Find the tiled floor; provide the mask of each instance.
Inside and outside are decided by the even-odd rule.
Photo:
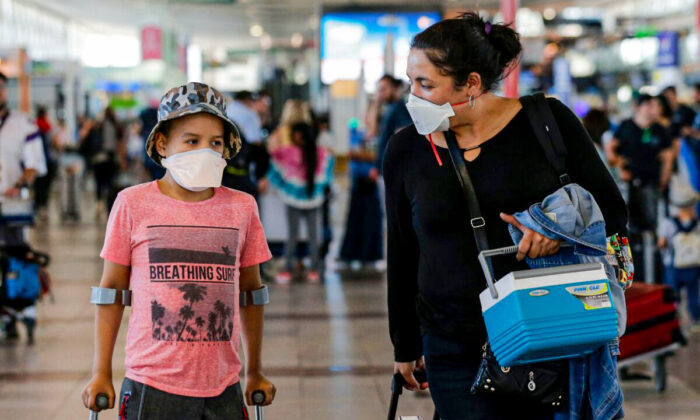
[[[385,286],[382,276],[367,279],[345,278],[333,274],[325,285],[294,284],[286,287],[271,285],[272,304],[266,310],[264,360],[266,373],[273,379],[279,390],[277,400],[266,412],[267,420],[336,419],[385,419],[389,401],[392,352],[387,332]],[[92,359],[92,332],[93,308],[88,302],[89,286],[97,284],[101,271],[101,262],[97,256],[102,240],[102,227],[87,222],[79,226],[63,227],[57,223],[33,231],[33,243],[53,256],[52,272],[55,284],[55,303],[44,302],[39,305],[39,323],[35,345],[29,348],[24,341],[8,342],[0,339],[0,420],[69,420],[86,418],[88,414],[80,400],[80,393],[90,374]],[[680,350],[670,362],[671,375],[666,393],[657,394],[649,382],[630,382],[625,385],[627,419],[700,419],[700,367],[697,363],[700,340],[694,335],[689,346]],[[403,415],[419,415],[423,419],[431,419],[432,403],[427,395],[415,395],[408,393],[401,399],[399,413]],[[119,387],[123,373],[124,329],[118,339],[114,365],[115,387]],[[109,419],[117,418],[113,409],[100,417]]]

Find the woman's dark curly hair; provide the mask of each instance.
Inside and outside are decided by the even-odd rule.
[[[485,20],[475,12],[467,12],[454,19],[447,19],[436,23],[414,37],[411,48],[424,50],[429,60],[444,74],[453,78],[455,85],[459,87],[466,85],[469,74],[474,72],[480,75],[484,91],[490,91],[496,88],[501,80],[507,76],[513,62],[518,59],[522,50],[519,34],[514,30],[505,24],[493,24]]]

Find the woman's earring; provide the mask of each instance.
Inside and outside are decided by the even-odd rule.
[[[473,95],[470,95],[469,98],[469,105],[470,109],[474,109],[475,105],[475,102],[473,98]]]

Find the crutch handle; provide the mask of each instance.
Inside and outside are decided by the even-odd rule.
[[[264,420],[264,409],[262,405],[266,400],[266,393],[262,390],[257,390],[253,392],[251,397],[255,406],[255,416],[256,420]]]
[[[107,409],[109,406],[109,399],[108,395],[103,393],[99,393],[96,397],[95,403],[97,407],[101,410]],[[98,418],[98,412],[90,410],[90,420],[97,420]]]

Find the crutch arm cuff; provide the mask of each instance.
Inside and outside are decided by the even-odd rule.
[[[91,289],[90,303],[98,305],[109,305],[118,303],[124,306],[131,306],[132,296],[131,290],[124,290],[118,291],[117,289],[109,288],[96,287],[92,286]],[[119,303],[117,300],[118,293],[120,297]]]
[[[239,303],[240,307],[244,307],[249,305],[260,306],[266,305],[270,303],[268,287],[264,285],[259,289],[251,291],[241,291],[240,294]]]

